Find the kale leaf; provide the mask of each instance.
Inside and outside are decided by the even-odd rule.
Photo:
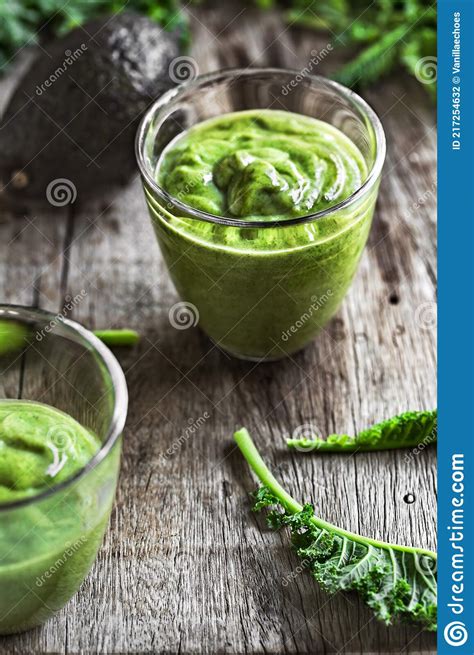
[[[431,411],[412,411],[403,413],[360,432],[355,436],[343,434],[332,434],[325,439],[315,436],[311,438],[295,438],[287,439],[288,447],[304,452],[318,451],[329,452],[349,452],[379,450],[423,446],[435,443],[437,439],[437,410]]]
[[[255,507],[257,511],[270,506],[278,506],[282,511],[274,509],[268,513],[268,524],[274,529],[285,526],[290,529],[293,547],[313,576],[324,590],[333,594],[340,591],[356,591],[362,599],[373,611],[376,617],[389,625],[398,620],[417,623],[426,630],[436,631],[437,599],[437,557],[435,553],[424,549],[391,544],[364,537],[344,530],[317,517],[309,503],[302,506],[283,489],[265,464],[246,429],[240,429],[234,436],[236,443],[250,466],[262,484],[255,495]]]

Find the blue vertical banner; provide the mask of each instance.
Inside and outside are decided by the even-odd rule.
[[[439,341],[438,391],[439,399],[438,451],[438,554],[438,654],[442,655],[454,653],[469,655],[474,653],[474,356],[474,66],[474,0],[438,0],[438,236],[439,270],[438,319]]]

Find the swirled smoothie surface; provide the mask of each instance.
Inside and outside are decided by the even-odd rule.
[[[228,216],[240,219],[258,220],[263,218],[279,220],[301,216],[329,208],[347,198],[361,186],[367,176],[365,161],[355,144],[338,129],[323,121],[285,111],[267,110],[253,110],[229,114],[200,123],[173,141],[164,152],[158,165],[157,177],[160,184],[168,193],[191,207],[219,216]]]
[[[71,477],[88,463],[101,446],[98,439],[71,417],[45,404],[18,400],[1,400],[0,405],[0,502],[6,502],[34,495]]]

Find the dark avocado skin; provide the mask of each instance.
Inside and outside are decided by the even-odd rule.
[[[0,124],[0,178],[3,197],[23,203],[33,200],[46,201],[47,184],[60,177],[71,181],[77,189],[77,201],[93,196],[115,185],[124,183],[136,169],[134,158],[134,135],[141,116],[149,104],[174,84],[169,75],[169,65],[180,53],[178,35],[167,32],[145,17],[130,13],[121,14],[92,21],[53,42],[34,60],[14,91]],[[59,68],[63,66],[69,52],[74,59],[57,77],[48,89],[43,83]],[[12,177],[20,170],[20,177]]]

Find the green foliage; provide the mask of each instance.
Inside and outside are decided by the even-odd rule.
[[[356,591],[374,612],[376,617],[388,624],[398,620],[418,623],[425,629],[432,631],[436,629],[437,598],[436,587],[436,557],[424,551],[408,550],[401,546],[373,542],[360,537],[354,538],[335,527],[320,527],[311,504],[305,504],[300,512],[295,513],[273,510],[267,516],[269,526],[274,530],[286,526],[290,529],[292,546],[320,586],[326,591],[333,594],[339,591]],[[260,487],[256,494],[255,509],[259,510],[263,507],[279,505],[279,499],[265,487]]]
[[[361,86],[370,84],[393,71],[398,66],[402,66],[415,76],[417,63],[421,57],[436,57],[436,8],[430,0],[376,0],[370,4],[363,0],[293,0],[290,4],[285,0],[247,0],[264,11],[278,7],[284,11],[288,23],[301,25],[314,29],[327,31],[334,36],[335,45],[344,46],[356,45],[358,51],[355,57],[335,73],[335,79],[349,86]],[[190,39],[185,14],[179,9],[179,0],[71,0],[66,4],[61,0],[9,0],[0,3],[0,71],[4,68],[18,49],[46,37],[61,34],[97,16],[120,12],[124,9],[141,13],[162,24],[166,29],[179,31],[185,43]],[[435,89],[435,84],[424,84],[431,94]],[[202,0],[190,0],[193,5],[203,4]]]
[[[390,419],[374,425],[354,436],[342,434],[333,434],[324,439],[314,436],[313,438],[287,439],[287,446],[303,452],[319,451],[342,452],[348,452],[393,449],[398,448],[415,447],[424,444],[435,443],[437,438],[437,410],[431,411],[418,411],[406,412]]]
[[[429,0],[380,0],[370,3],[360,0],[327,0],[320,2],[313,0],[295,0],[287,14],[288,21],[311,28],[327,30],[336,35],[334,44],[344,46],[354,44],[359,48],[355,57],[334,74],[335,79],[349,86],[362,86],[370,84],[392,72],[396,67],[405,66],[414,76],[416,63],[423,57],[436,57],[436,11],[435,4]],[[435,84],[425,86],[432,94],[435,89]],[[273,5],[280,4],[280,0],[273,0]]]
[[[392,70],[396,64],[399,56],[398,45],[406,31],[404,26],[400,26],[387,33],[378,40],[365,49],[354,59],[342,67],[334,76],[335,79],[346,86],[353,87],[357,86],[359,83],[367,85],[376,81]]]
[[[96,17],[117,13],[123,10],[133,11],[146,15],[160,23],[168,31],[178,30],[185,43],[189,37],[186,19],[181,11],[177,0],[127,0],[72,0],[66,3],[62,0],[1,0],[0,5],[0,72],[5,69],[19,49],[57,35],[62,35],[74,28]]]
[[[268,522],[271,529],[289,528],[294,549],[312,575],[324,590],[332,594],[342,591],[355,591],[373,611],[376,617],[389,625],[398,620],[417,623],[426,630],[436,631],[437,597],[436,570],[437,566],[436,554],[428,550],[386,543],[348,532],[315,516],[313,508],[309,503],[302,506],[283,489],[264,463],[247,430],[241,428],[233,437],[248,463],[263,485],[256,492],[254,509],[258,511],[266,507],[277,506],[268,515]]]
[[[425,82],[425,87],[434,99],[436,95],[436,62],[436,34],[433,29],[426,28],[422,28],[405,40],[401,47],[401,60],[403,64],[412,75]],[[420,64],[423,60],[427,62],[424,67],[420,68]]]

